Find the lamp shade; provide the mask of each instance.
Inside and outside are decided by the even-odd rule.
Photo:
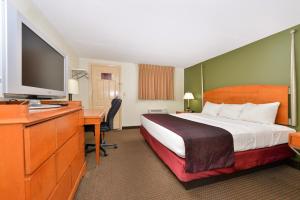
[[[194,97],[192,93],[190,92],[186,92],[184,95],[183,99],[194,99]]]
[[[68,82],[68,90],[69,94],[79,94],[79,87],[78,80],[73,79],[69,79]]]

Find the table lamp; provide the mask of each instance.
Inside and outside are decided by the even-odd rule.
[[[189,103],[190,99],[194,99],[194,97],[192,93],[190,92],[186,92],[184,95],[183,99],[188,100],[188,105],[186,110],[189,111],[190,109]]]
[[[79,94],[79,87],[78,80],[73,79],[69,79],[68,82],[68,86],[69,100],[72,101],[72,94]]]

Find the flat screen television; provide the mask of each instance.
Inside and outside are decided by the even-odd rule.
[[[50,43],[42,33],[38,31],[8,2],[6,5],[5,28],[6,37],[5,44],[5,50],[3,74],[3,92],[5,97],[37,99],[54,98],[62,98],[66,96],[66,77],[67,73],[66,58],[63,53]]]

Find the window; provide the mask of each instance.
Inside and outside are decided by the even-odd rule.
[[[174,67],[143,64],[139,64],[139,99],[144,100],[174,100]]]

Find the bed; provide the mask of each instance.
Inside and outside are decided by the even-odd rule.
[[[276,118],[276,124],[262,124],[234,119],[230,119],[217,116],[211,116],[200,113],[190,113],[172,114],[173,117],[208,125],[221,128],[229,132],[233,139],[233,151],[234,163],[224,167],[220,167],[211,169],[207,168],[202,168],[205,170],[191,171],[187,170],[186,166],[189,164],[187,158],[185,150],[185,142],[179,134],[172,132],[172,128],[167,128],[162,126],[150,118],[142,116],[140,132],[151,148],[183,184],[187,190],[188,189],[201,185],[237,176],[258,169],[271,166],[280,163],[294,155],[287,144],[288,140],[288,134],[296,131],[286,126],[288,123],[288,86],[282,86],[250,85],[252,86],[239,86],[219,88],[204,93],[204,101],[219,103],[235,104],[252,103],[259,103],[280,102]]]

